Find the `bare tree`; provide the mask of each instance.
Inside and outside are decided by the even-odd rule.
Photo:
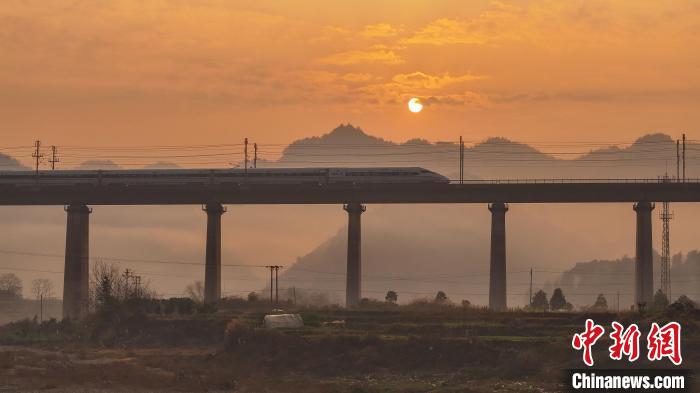
[[[92,276],[90,284],[92,296],[95,306],[102,307],[110,303],[114,300],[120,298],[124,291],[123,285],[118,267],[113,265],[107,264],[99,259],[92,270]]]
[[[203,303],[204,299],[204,287],[202,281],[198,280],[192,284],[187,286],[185,290],[185,294],[194,301],[198,303]]]
[[[43,322],[43,303],[45,298],[50,298],[53,294],[53,283],[48,279],[36,279],[32,281],[32,292],[35,296],[40,302],[40,322]]]
[[[149,288],[149,282],[141,283],[140,278],[127,268],[122,272],[118,265],[108,264],[98,260],[93,269],[90,285],[91,299],[98,308],[113,304],[117,304],[128,300],[139,299],[147,299],[155,297],[155,293]]]
[[[11,294],[18,298],[22,298],[22,282],[19,277],[12,273],[8,273],[6,274],[0,275],[0,290]]]

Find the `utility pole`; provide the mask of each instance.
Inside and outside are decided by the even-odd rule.
[[[253,168],[257,168],[257,143],[254,143],[253,147],[254,151]]]
[[[140,298],[141,296],[141,289],[140,291],[141,285],[141,276],[134,276],[135,284],[136,298]]]
[[[621,293],[617,292],[617,311],[619,314],[620,310],[620,294]]]
[[[270,269],[270,302],[273,307],[278,303],[279,298],[278,275],[278,270],[284,266],[278,265],[270,265],[265,267]],[[273,285],[276,293],[276,295],[273,299]],[[273,279],[274,276],[274,281]]]
[[[463,184],[464,178],[464,143],[463,138],[464,137],[460,136],[460,167],[459,174],[460,184]]]
[[[685,133],[683,133],[682,138],[683,143],[682,144],[682,154],[683,168],[682,166],[683,172],[682,170],[683,182],[687,181],[686,180],[686,137]]]
[[[55,170],[55,164],[60,161],[57,157],[56,151],[57,152],[56,146],[52,145],[51,147],[52,153],[51,159],[48,161],[51,163],[51,167],[52,171]]]
[[[530,274],[530,280],[529,299],[529,303],[531,307],[532,305],[532,299],[533,281],[533,270],[531,267]]]
[[[134,275],[133,276],[133,272],[129,269],[125,269],[124,273],[126,290],[126,297],[129,298],[133,295],[132,294],[130,288],[130,282]]]
[[[279,290],[278,271],[280,269],[284,267],[282,266],[275,266],[275,278],[276,298],[276,302],[279,308]]]
[[[680,142],[677,138],[676,145],[677,167],[676,180],[676,182],[680,182]]]
[[[40,323],[43,323],[43,294],[44,293],[40,294]]]
[[[248,138],[245,138],[244,141],[244,171],[247,172],[248,166]]]
[[[39,171],[39,164],[41,159],[44,155],[40,152],[40,148],[41,144],[40,140],[36,140],[34,145],[35,149],[32,155],[33,158],[35,158],[35,172],[38,177]]]
[[[296,305],[296,290],[295,285],[293,288],[292,286],[293,294],[293,303],[295,307]]]
[[[273,274],[274,266],[268,266],[269,269],[270,267],[270,299],[271,307],[274,307],[273,296]]]

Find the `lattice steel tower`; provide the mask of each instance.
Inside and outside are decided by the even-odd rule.
[[[670,221],[673,217],[673,213],[670,210],[670,203],[666,201],[662,203],[662,210],[660,213],[660,218],[663,224],[662,237],[661,273],[661,290],[670,301],[671,297],[671,276],[670,272],[671,268],[670,243],[669,244],[670,236]],[[668,173],[664,177],[664,182],[669,182]]]

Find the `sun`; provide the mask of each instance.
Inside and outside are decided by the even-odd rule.
[[[409,110],[413,113],[417,113],[422,111],[423,107],[423,105],[420,99],[416,97],[414,97],[409,100],[408,105]]]

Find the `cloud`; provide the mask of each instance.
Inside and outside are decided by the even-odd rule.
[[[320,59],[319,61],[323,63],[335,65],[352,65],[365,63],[394,64],[401,64],[406,61],[393,51],[382,45],[377,45],[368,50],[353,50],[337,53]]]
[[[350,31],[344,28],[337,26],[327,25],[322,27],[320,32],[318,36],[315,40],[322,41],[328,41],[335,40],[347,37],[351,35]]]
[[[359,102],[387,105],[403,104],[413,97],[420,97],[426,105],[465,106],[476,108],[483,108],[493,104],[487,95],[472,91],[465,91],[462,85],[472,81],[486,78],[486,76],[473,74],[453,75],[447,73],[435,75],[416,71],[412,73],[405,73],[397,74],[387,80],[371,83],[366,83],[349,90],[353,96],[357,98]]]
[[[385,38],[392,37],[396,36],[403,31],[403,27],[395,27],[390,24],[386,23],[378,23],[380,24],[366,25],[360,33],[361,36],[368,38]]]
[[[367,73],[347,73],[343,75],[342,76],[342,80],[347,82],[354,83],[358,83],[371,81],[372,80],[377,78],[371,74]]]
[[[404,95],[435,97],[438,103],[458,102],[471,83],[488,76],[488,80],[477,82],[492,104],[565,101],[601,101],[675,98],[698,100],[693,64],[697,63],[695,53],[686,49],[698,46],[698,12],[672,3],[661,8],[619,3],[533,1],[512,6],[494,1],[490,6],[432,7],[421,25],[388,7],[389,12],[373,12],[371,5],[354,21],[342,12],[304,19],[284,7],[248,7],[216,1],[185,4],[179,1],[164,1],[160,6],[140,7],[137,2],[82,2],[55,0],[40,2],[9,2],[0,18],[0,100],[28,110],[40,102],[69,113],[69,105],[86,102],[101,108],[114,108],[116,103],[137,101],[157,106],[191,100],[197,110],[218,110],[220,104],[247,107],[313,105],[361,107],[378,102],[402,102]],[[641,80],[649,93],[633,95]],[[646,67],[630,70],[630,61]],[[475,74],[464,74],[466,63]],[[575,93],[559,92],[565,87]]]
[[[488,41],[488,37],[479,32],[474,29],[473,25],[468,22],[445,18],[440,18],[430,23],[423,28],[419,30],[412,36],[402,41],[405,44],[421,44],[438,45],[461,44],[484,44]]]
[[[425,106],[439,105],[454,106],[466,106],[476,108],[485,108],[493,105],[492,101],[485,95],[477,92],[469,91],[457,94],[435,95],[424,97],[420,97]]]
[[[466,74],[457,76],[453,76],[448,73],[440,75],[432,75],[421,72],[415,72],[407,74],[397,74],[391,79],[395,82],[409,88],[422,89],[439,89],[447,86],[486,78],[487,77],[482,75]]]
[[[507,39],[516,40],[528,33],[533,16],[537,19],[538,10],[524,9],[497,1],[492,1],[491,7],[474,18],[468,19],[449,18],[445,17],[434,20],[416,32],[410,37],[401,41],[404,45],[417,44],[443,46],[442,45],[462,44],[481,45]]]

